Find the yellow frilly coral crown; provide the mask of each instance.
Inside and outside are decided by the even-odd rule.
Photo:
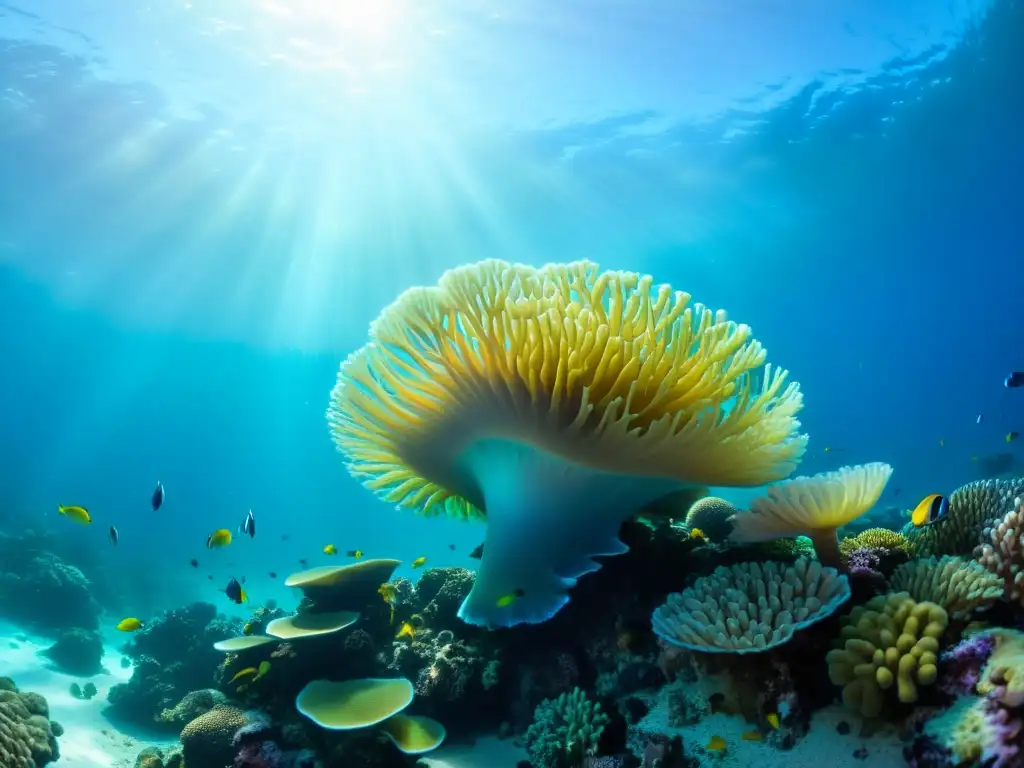
[[[806,448],[796,415],[802,404],[798,385],[786,382],[786,371],[765,366],[765,352],[746,327],[700,305],[690,306],[690,296],[629,272],[600,272],[594,263],[554,264],[539,268],[486,260],[446,272],[436,287],[408,289],[372,323],[369,343],[343,362],[327,414],[334,442],[347,459],[349,470],[388,502],[437,514],[486,519],[488,530],[478,578],[459,615],[471,623],[499,626],[546,620],[566,602],[566,591],[580,575],[598,568],[592,557],[624,552],[616,531],[624,518],[655,498],[691,485],[754,486],[789,476]]]

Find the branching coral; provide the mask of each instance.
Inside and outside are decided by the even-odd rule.
[[[949,510],[943,524],[916,528],[910,523],[904,528],[904,532],[915,547],[918,556],[970,555],[978,545],[989,543],[985,529],[995,525],[1013,505],[1015,497],[1024,495],[1024,477],[1013,480],[985,480],[970,483],[959,488],[949,496]]]
[[[738,542],[753,542],[802,535],[808,536],[813,542],[818,559],[825,565],[838,568],[842,565],[836,530],[856,519],[871,509],[881,495],[892,472],[891,465],[880,463],[872,463],[808,477],[799,477],[768,487],[767,495],[753,501],[749,512],[740,512],[732,518],[734,528],[731,538]]]
[[[869,528],[854,536],[844,537],[839,544],[840,555],[845,559],[849,557],[857,549],[868,549],[876,552],[876,554],[895,552],[901,553],[905,556],[912,556],[914,552],[914,547],[906,537],[901,533],[884,528]]]
[[[572,768],[580,764],[584,758],[595,754],[608,719],[601,709],[600,705],[590,701],[580,689],[576,688],[571,692],[562,694],[556,699],[547,699],[536,708],[533,723],[527,730],[524,739],[532,764],[538,768]]]
[[[666,603],[653,612],[652,623],[655,633],[669,643],[698,651],[743,653],[763,651],[788,641],[796,631],[831,615],[850,597],[850,589],[846,577],[813,561],[802,559],[790,566],[779,563],[744,563],[727,568],[722,566],[681,593],[670,595]]]
[[[45,699],[38,695],[21,693],[13,685],[0,687],[0,765],[4,768],[39,768],[59,758],[57,742],[49,719]]]
[[[952,556],[945,556],[937,561],[933,558],[912,561],[897,568],[890,579],[890,585],[893,590],[908,593],[915,601],[935,603],[942,606],[953,619],[968,619],[974,612],[986,610],[1003,594],[1002,581],[977,563]]]
[[[999,520],[984,530],[984,537],[989,541],[975,550],[980,565],[998,579],[1003,597],[1019,603],[1024,603],[1024,544],[1020,541],[1024,531],[1024,505],[1018,496],[1013,502],[1013,507]]]
[[[539,268],[487,260],[445,272],[436,287],[408,289],[371,326],[370,342],[342,363],[327,416],[335,445],[347,457],[349,471],[390,503],[438,514],[487,519],[486,544],[475,584],[459,612],[468,623],[497,627],[544,621],[564,606],[576,579],[601,567],[594,558],[626,551],[617,534],[622,522],[652,500],[689,485],[757,486],[790,475],[806,448],[796,415],[803,403],[797,384],[786,384],[786,371],[765,366],[766,353],[748,328],[691,301],[688,295],[629,272],[600,272],[593,263],[554,264]]]
[[[896,685],[898,700],[903,703],[917,702],[918,686],[932,685],[936,680],[939,640],[948,625],[948,616],[941,606],[929,602],[916,603],[907,593],[893,593],[874,598],[865,605],[854,608],[845,619],[841,635],[845,645],[826,654],[830,678],[834,684],[843,686],[842,698],[848,709],[869,718],[876,717],[881,713],[885,699],[883,692]]]

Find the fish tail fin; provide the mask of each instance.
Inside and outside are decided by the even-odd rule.
[[[58,513],[62,515],[66,514],[66,508],[63,504],[58,504]]]

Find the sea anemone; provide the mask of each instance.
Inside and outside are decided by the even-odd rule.
[[[469,623],[495,627],[545,621],[568,601],[567,591],[579,577],[600,567],[593,557],[619,554],[627,550],[617,535],[621,522],[650,501],[689,486],[758,486],[790,475],[807,446],[795,415],[803,403],[799,389],[782,370],[765,365],[766,354],[749,329],[699,304],[690,307],[690,296],[630,272],[600,272],[594,263],[580,262],[536,268],[493,260],[448,270],[435,287],[409,289],[372,323],[369,343],[342,363],[327,415],[334,442],[347,459],[349,471],[390,504],[487,522],[486,542],[478,576],[458,615]]]

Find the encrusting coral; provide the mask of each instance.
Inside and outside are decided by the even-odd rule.
[[[895,685],[898,700],[905,704],[917,702],[918,687],[931,685],[936,681],[939,641],[948,624],[948,615],[942,607],[933,603],[914,601],[907,593],[892,593],[874,598],[864,605],[855,607],[845,619],[841,634],[843,647],[830,651],[826,658],[832,683],[843,686],[842,697],[846,708],[867,718],[877,717],[882,711],[885,700],[884,692]]]
[[[1003,593],[1002,581],[977,563],[953,556],[944,556],[940,559],[930,558],[912,561],[896,568],[889,581],[891,590],[908,593],[916,602],[931,602],[943,606],[950,618],[959,620],[969,618],[974,612],[988,610]]]
[[[842,562],[836,530],[856,519],[871,509],[882,494],[892,472],[891,465],[876,462],[806,477],[799,477],[769,486],[765,496],[752,501],[749,512],[740,512],[731,518],[734,526],[731,539],[737,542],[755,542],[806,534],[813,542],[818,560],[829,567],[842,568]]]
[[[0,765],[4,768],[39,768],[60,758],[55,732],[61,730],[48,719],[48,707],[44,698],[36,694],[20,692],[8,678],[0,678]]]
[[[1012,508],[1000,519],[984,530],[984,536],[988,541],[976,549],[975,553],[981,566],[995,577],[1001,588],[1002,596],[1008,600],[1024,604],[1024,545],[1021,541],[1021,537],[1024,533],[1024,506],[1020,497],[1014,499]]]
[[[626,551],[617,534],[622,522],[652,500],[689,485],[756,486],[791,475],[806,447],[796,414],[803,405],[800,391],[783,370],[765,365],[766,353],[746,325],[729,322],[724,314],[690,303],[690,296],[631,272],[601,271],[592,263],[553,264],[539,268],[491,260],[446,271],[436,287],[409,289],[379,315],[370,328],[370,342],[342,363],[327,415],[332,436],[350,471],[390,504],[487,522],[487,535],[477,578],[459,613],[463,621],[488,627],[545,622],[568,602],[568,590],[580,576],[598,570],[596,558]]]
[[[561,694],[558,698],[545,700],[535,709],[534,720],[524,737],[531,764],[537,768],[572,768],[581,764],[586,757],[596,754],[602,734],[608,721],[599,704],[590,701],[578,687],[569,692]]]
[[[739,653],[764,651],[788,641],[796,631],[831,615],[851,596],[847,577],[814,561],[800,559],[791,566],[780,563],[743,563],[729,568],[722,566],[681,593],[670,595],[665,604],[655,610],[651,620],[655,633],[670,644],[699,651]]]
[[[1011,480],[984,480],[972,482],[957,489],[948,497],[949,507],[945,520],[939,525],[926,526],[918,528],[908,522],[903,531],[914,546],[917,556],[970,555],[980,545],[988,543],[985,529],[991,527],[1011,509],[1015,498],[1024,494],[1024,477]]]

